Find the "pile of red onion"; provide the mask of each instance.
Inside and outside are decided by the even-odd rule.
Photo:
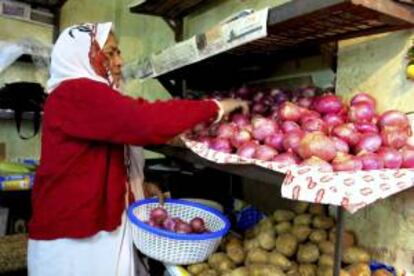
[[[251,101],[252,110],[250,115],[234,114],[221,123],[212,126],[200,125],[193,131],[192,138],[207,144],[209,148],[226,153],[235,153],[245,158],[249,158],[282,163],[286,165],[299,164],[319,166],[325,171],[346,171],[409,168],[414,168],[414,140],[411,136],[411,130],[408,117],[403,113],[392,109],[381,114],[376,113],[376,100],[367,93],[359,93],[352,98],[349,105],[344,104],[341,98],[331,93],[319,94],[319,90],[314,88],[307,88],[290,92],[274,89],[266,92],[250,90],[246,86],[234,91],[229,95]]]
[[[190,222],[186,222],[180,218],[176,217],[171,217],[165,209],[161,207],[157,207],[150,211],[150,216],[149,220],[144,222],[150,226],[177,233],[190,234],[190,233],[197,234],[208,233],[210,232],[206,227],[204,220],[202,218],[198,217],[193,218]]]

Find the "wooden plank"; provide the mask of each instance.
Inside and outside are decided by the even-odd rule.
[[[378,11],[380,13],[385,14],[394,19],[392,23],[400,24],[402,20],[410,23],[414,25],[414,9],[410,6],[406,4],[399,3],[395,1],[387,0],[388,1],[368,0],[352,0],[352,3],[366,7],[370,9]]]

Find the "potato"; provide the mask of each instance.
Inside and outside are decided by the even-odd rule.
[[[196,275],[199,276],[219,276],[219,272],[218,274],[214,269],[208,269],[210,270],[206,270]]]
[[[234,269],[235,268],[235,264],[228,258],[221,260],[215,267],[213,267],[214,269],[219,271],[220,272],[230,271]]]
[[[313,220],[313,225],[315,228],[322,229],[328,229],[332,228],[335,224],[334,220],[332,217],[320,216],[316,216]]]
[[[292,262],[290,260],[280,253],[276,251],[274,251],[269,254],[269,263],[274,265],[278,267],[282,270],[285,271],[289,270],[292,266]]]
[[[296,216],[294,219],[294,225],[302,225],[309,226],[312,222],[312,215],[310,214],[303,214]]]
[[[306,212],[310,204],[306,202],[295,202],[292,208],[293,211],[297,214],[302,214]]]
[[[228,256],[224,253],[221,252],[215,253],[209,256],[208,261],[209,266],[214,269],[216,269],[219,265],[219,263],[224,262],[222,261],[227,262],[226,260],[230,260]]]
[[[318,268],[317,275],[318,276],[334,276],[333,273],[333,267],[331,266],[321,266]],[[342,269],[341,268],[339,276],[349,276],[349,273],[346,271]]]
[[[312,231],[313,230],[309,227],[304,225],[294,225],[291,232],[294,236],[296,236],[298,241],[300,242],[304,242],[309,236]]]
[[[220,272],[220,276],[230,276],[232,271],[233,270],[225,270],[227,271],[222,271]]]
[[[317,261],[320,255],[320,253],[317,245],[310,243],[306,243],[308,244],[300,245],[297,254],[297,261],[300,263],[312,263]]]
[[[370,268],[367,264],[359,263],[360,264],[355,264],[349,267],[347,270],[350,276],[371,276],[371,273]]]
[[[269,261],[269,253],[264,250],[259,248],[256,248],[249,251],[248,251],[245,264],[260,263],[268,263]]]
[[[258,240],[254,238],[255,239],[246,240],[244,241],[243,246],[245,250],[246,251],[247,251],[251,250],[255,248],[259,248],[260,246]]]
[[[244,235],[245,239],[251,239],[255,237],[255,233],[254,229],[256,228],[252,227],[254,228],[251,228],[246,231],[245,231]]]
[[[279,236],[276,240],[276,250],[280,253],[287,257],[291,257],[295,254],[297,250],[298,242],[297,238],[292,234],[287,233]]]
[[[325,230],[319,229],[315,229],[317,230],[314,230],[310,233],[309,238],[310,241],[316,244],[318,244],[323,241],[327,240],[328,236],[327,232]]]
[[[233,242],[227,244],[225,250],[226,253],[230,259],[231,260],[236,264],[240,264],[244,262],[245,258],[246,255],[242,245],[235,242]]]
[[[301,264],[298,269],[299,273],[298,276],[316,276],[317,274],[317,269],[316,265],[308,264]]]
[[[277,234],[282,234],[290,232],[292,228],[292,224],[290,222],[286,221],[285,222],[281,222],[277,224],[274,228]]]
[[[269,251],[275,248],[276,242],[275,235],[273,231],[263,231],[265,232],[261,232],[257,237],[257,239],[261,248],[262,248]]]
[[[324,206],[320,204],[311,204],[309,208],[309,213],[315,215],[322,215],[322,216],[326,214],[326,211]]]
[[[343,247],[346,248],[356,246],[357,243],[356,238],[354,233],[350,231],[344,231],[343,238]],[[333,242],[337,241],[336,240],[336,229],[334,228],[330,231],[329,236],[329,240]]]
[[[291,211],[287,210],[276,210],[273,214],[273,218],[275,222],[279,223],[280,222],[286,221],[290,221],[295,217],[295,213]]]
[[[334,260],[333,255],[330,255],[324,254],[319,257],[318,264],[320,266],[324,266],[333,267],[334,265]]]
[[[379,269],[381,270],[377,270],[371,275],[374,276],[393,276],[393,274],[384,269]]]
[[[232,271],[229,275],[232,276],[249,276],[249,271],[246,267],[242,266],[244,267],[239,267]]]
[[[323,241],[318,244],[320,250],[322,254],[331,255],[333,255],[335,251],[335,247],[333,242],[329,241]]]
[[[355,247],[349,247],[344,250],[343,257],[343,262],[347,264],[364,263],[368,263],[370,260],[370,254],[365,250],[361,248]]]
[[[249,271],[249,276],[285,276],[285,274],[280,269],[275,266],[267,264],[255,264],[248,267]]]
[[[273,230],[274,225],[272,219],[272,218],[268,217],[270,218],[265,218],[260,221],[258,225],[259,227],[259,233],[256,234],[259,234],[261,232],[269,230]]]
[[[287,271],[286,272],[286,276],[298,276],[299,274],[299,266],[294,262],[292,262],[291,268]]]
[[[188,273],[189,271],[192,275],[196,275],[206,270],[210,269],[209,265],[206,263],[197,263],[199,264],[194,264],[187,267]]]

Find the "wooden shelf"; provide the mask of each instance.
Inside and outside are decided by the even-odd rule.
[[[129,6],[130,8],[130,12],[134,13],[158,16],[169,19],[173,19],[180,18],[187,15],[197,7],[200,5],[212,1],[200,0],[138,0]]]
[[[166,146],[156,146],[146,147],[146,149],[155,152],[162,154],[168,157],[187,162],[192,164],[196,164],[219,170],[225,172],[236,175],[248,178],[262,182],[274,185],[278,185],[280,186],[284,178],[284,174],[283,174],[268,170],[264,168],[253,165],[241,165],[219,164],[209,161],[197,155],[190,150],[185,148],[170,146],[164,145]]]
[[[267,24],[267,36],[234,48],[222,53],[218,53],[206,59],[186,64],[176,69],[156,76],[161,79],[186,79],[191,82],[199,81],[216,85],[214,81],[218,79],[223,79],[230,75],[229,82],[234,82],[247,76],[270,63],[274,64],[282,59],[308,54],[320,54],[320,46],[329,43],[336,42],[340,40],[404,29],[414,27],[414,7],[391,0],[293,0],[285,4],[269,9]],[[160,1],[149,1],[154,5]],[[177,2],[164,0],[163,3]],[[187,87],[193,87],[190,82]]]

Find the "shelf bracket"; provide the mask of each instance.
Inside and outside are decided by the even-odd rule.
[[[183,38],[183,19],[181,18],[169,18],[163,17],[164,20],[167,24],[173,31],[175,36],[175,41],[178,42],[182,40]]]

